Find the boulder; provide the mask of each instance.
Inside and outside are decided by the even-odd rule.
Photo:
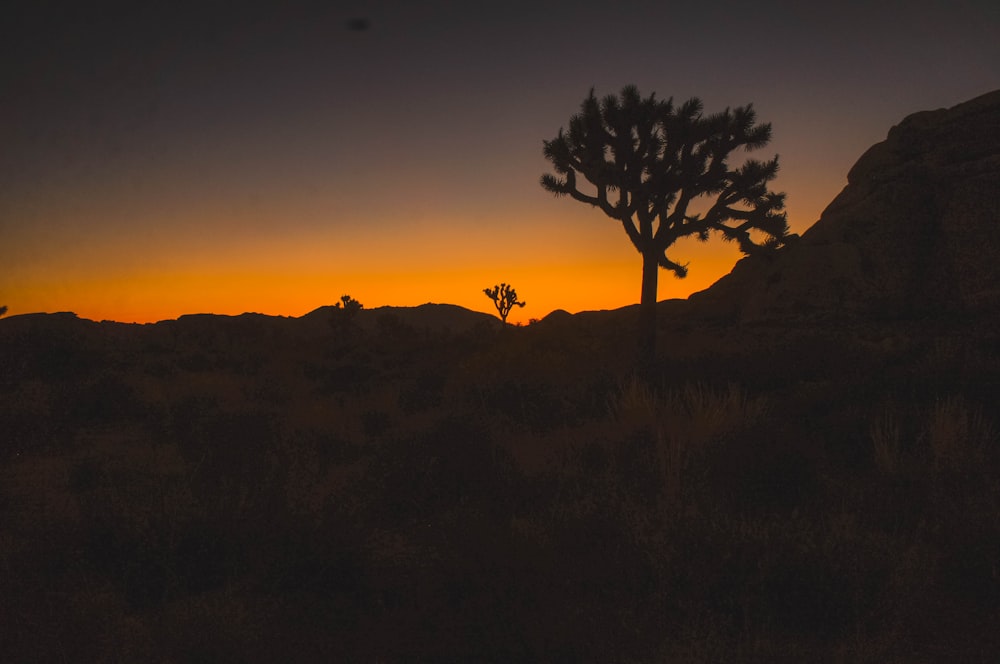
[[[755,257],[741,260],[732,272],[705,291],[691,295],[691,301],[703,315],[743,321],[796,318],[883,318],[976,315],[1000,310],[1000,89],[951,108],[912,114],[890,130],[886,139],[867,150],[848,173],[848,184],[823,212],[819,220],[799,238],[769,258]]]

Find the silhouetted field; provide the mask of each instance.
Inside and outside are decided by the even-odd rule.
[[[300,319],[195,317],[147,326],[90,323],[63,315],[0,319],[0,652],[4,661],[685,662],[865,661],[884,662],[991,661],[1000,648],[1000,470],[996,393],[1000,392],[1000,339],[991,321],[884,321],[878,324],[738,326],[685,319],[680,304],[662,308],[657,364],[635,375],[633,311],[556,317],[519,329],[467,317],[467,325],[418,326],[404,309],[329,325],[327,312]]]

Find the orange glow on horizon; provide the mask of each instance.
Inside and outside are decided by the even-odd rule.
[[[502,281],[513,284],[526,307],[513,310],[509,321],[516,323],[542,318],[558,308],[572,312],[618,308],[638,302],[641,263],[637,254],[633,260],[611,263],[502,266],[498,265],[419,272],[282,272],[196,271],[181,273],[142,273],[74,280],[72,285],[48,282],[21,293],[24,301],[34,302],[36,311],[73,311],[82,318],[142,323],[176,318],[184,314],[203,313],[234,315],[249,312],[298,317],[324,305],[331,305],[346,293],[370,308],[382,306],[415,306],[429,302],[455,304],[476,311],[494,314],[493,304],[482,290]],[[661,271],[659,286],[659,299],[678,298],[707,287],[731,268],[729,261],[703,259],[684,281]]]
[[[493,315],[496,309],[481,290],[502,282],[512,284],[527,307],[512,310],[510,321],[526,323],[560,309],[572,312],[619,308],[639,302],[641,259],[616,222],[585,206],[545,196],[473,218],[401,221],[397,215],[369,219],[363,224],[331,224],[318,209],[272,206],[245,219],[242,225],[212,222],[217,210],[192,211],[184,224],[176,224],[176,208],[151,219],[160,231],[146,240],[124,232],[98,238],[61,238],[58,244],[27,235],[21,242],[29,259],[14,263],[5,276],[3,302],[11,315],[30,312],[72,311],[84,319],[147,323],[199,312],[232,315],[248,312],[297,317],[351,294],[368,308],[448,303]],[[661,269],[658,299],[682,298],[708,287],[730,271],[741,255],[736,247],[714,236],[705,244],[689,238],[676,243],[667,253],[673,260],[689,264],[689,276],[682,280]],[[292,216],[295,209],[307,223],[290,232],[281,220]]]

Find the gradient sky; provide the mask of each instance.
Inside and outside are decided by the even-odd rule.
[[[5,10],[0,35],[0,301],[14,313],[69,310],[87,318],[147,322],[198,312],[300,315],[349,293],[369,307],[443,302],[493,312],[482,289],[502,281],[513,283],[528,306],[512,313],[512,320],[540,318],[557,308],[575,311],[623,307],[638,301],[641,262],[619,225],[591,207],[543,192],[537,181],[549,169],[541,148],[577,110],[591,86],[602,96],[629,84],[680,101],[698,95],[709,112],[750,102],[773,127],[773,142],[755,156],[780,155],[781,172],[773,187],[787,193],[791,230],[804,232],[846,183],[846,172],[862,153],[908,113],[953,105],[1000,87],[1000,3],[990,0],[871,2],[573,2],[367,1],[298,3],[208,2],[189,10],[178,3],[67,3],[33,0]],[[739,256],[732,246],[717,240],[676,245],[670,256],[692,265],[685,281],[661,271],[659,298],[684,297],[726,274]],[[353,18],[367,18],[368,30],[349,29]]]

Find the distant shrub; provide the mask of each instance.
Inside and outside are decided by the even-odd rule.
[[[341,300],[333,305],[330,321],[331,326],[337,331],[341,333],[347,333],[352,327],[357,314],[364,308],[360,302],[349,295],[345,295],[341,296]]]
[[[997,440],[997,432],[992,422],[983,414],[982,410],[968,405],[962,397],[950,397],[936,402],[930,414],[925,433],[930,446],[935,468],[961,469],[975,465],[982,461],[985,451]]]
[[[891,474],[899,470],[901,447],[901,439],[900,426],[897,418],[892,411],[886,410],[873,421],[869,429],[869,433],[873,446],[874,457],[876,465],[881,471]]]
[[[696,444],[708,442],[715,436],[755,423],[766,413],[767,405],[764,399],[749,397],[744,390],[733,383],[723,389],[715,389],[700,383],[691,383],[662,395],[633,376],[619,387],[618,394],[611,399],[609,406],[616,419],[623,422],[631,421],[635,424],[655,424],[661,431],[675,437],[681,436]]]
[[[698,383],[690,384],[662,395],[637,378],[633,376],[621,386],[609,403],[610,410],[617,421],[630,427],[650,431],[656,438],[657,457],[667,497],[672,501],[680,501],[687,479],[689,463],[693,455],[702,453],[710,443],[723,435],[752,426],[766,413],[765,399],[749,397],[742,388],[732,384],[720,391]]]

